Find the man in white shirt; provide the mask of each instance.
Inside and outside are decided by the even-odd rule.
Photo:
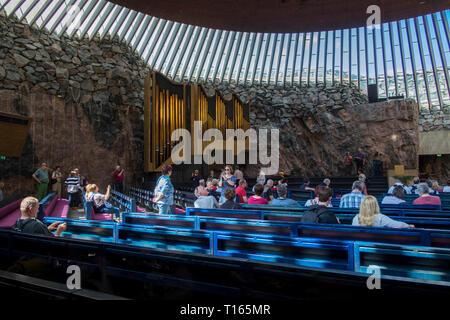
[[[194,207],[197,208],[209,209],[214,208],[219,208],[219,204],[214,196],[210,196],[208,190],[203,188],[200,192],[200,196],[198,198],[194,203]]]

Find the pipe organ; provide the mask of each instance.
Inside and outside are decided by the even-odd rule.
[[[172,132],[177,129],[187,129],[192,135],[194,128],[194,121],[200,121],[202,125],[202,133],[211,128],[216,128],[220,130],[225,140],[226,129],[241,129],[246,130],[250,128],[249,119],[249,106],[241,101],[237,96],[233,95],[231,100],[226,100],[222,94],[216,90],[213,96],[208,96],[202,87],[198,85],[189,85],[175,83],[158,73],[154,72],[147,76],[145,80],[144,97],[145,160],[146,171],[153,172],[160,171],[161,166],[165,164],[171,164],[171,153],[176,143],[171,141]],[[195,141],[191,141],[192,148]],[[203,149],[205,144],[201,144]]]

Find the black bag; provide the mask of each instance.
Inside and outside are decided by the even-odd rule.
[[[324,206],[314,205],[313,204],[303,215],[301,221],[303,223],[319,223],[319,219],[322,214],[329,212],[328,208]]]
[[[50,181],[51,186],[52,185],[56,183],[57,181],[57,179],[53,179],[53,177]]]

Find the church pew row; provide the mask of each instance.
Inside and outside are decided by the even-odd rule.
[[[58,198],[57,194],[53,192],[48,195],[40,201],[39,210],[37,216],[38,219],[42,221],[46,217],[57,217],[66,218],[69,210],[69,201],[66,199]]]
[[[429,207],[425,206],[419,206],[416,208],[408,209],[410,208],[399,206],[388,206],[380,208],[381,213],[394,216],[413,216],[436,217],[445,217],[450,218],[450,211],[430,209]],[[243,208],[251,210],[259,210],[275,212],[284,212],[301,213],[309,209],[309,207],[291,206],[282,206],[264,205],[244,204],[240,204]],[[330,207],[329,210],[335,214],[340,213],[350,213],[357,214],[360,210],[357,208],[348,208]]]
[[[55,222],[67,223],[66,231],[62,232],[60,237],[103,242],[116,243],[117,233],[117,223],[110,221],[80,220],[74,219],[60,218],[52,217],[45,217],[43,221],[47,226]]]
[[[136,200],[133,198],[126,195],[115,190],[111,190],[111,194],[110,201],[117,207],[122,211],[131,212],[135,212],[137,211],[136,204]]]
[[[187,208],[186,215],[232,218],[250,219],[259,220],[286,221],[300,222],[303,214],[302,212],[294,213],[287,211],[283,212],[281,211],[259,210],[239,210],[217,209],[209,209]],[[395,219],[410,224],[412,224],[419,228],[440,229],[450,229],[450,218],[442,218],[415,216],[391,216]],[[336,217],[340,220],[341,224],[351,224],[356,213],[335,213]]]
[[[276,236],[320,238],[327,239],[380,242],[439,247],[445,247],[450,248],[450,230],[416,229],[400,229],[382,228],[362,227],[347,225],[305,224],[298,221],[282,221],[259,220],[194,216],[161,215],[155,214],[144,216],[137,214],[123,214],[123,222],[130,225],[139,225],[158,226],[182,228],[200,230],[221,231],[250,234],[263,234]]]
[[[17,220],[21,216],[20,205],[22,199],[18,199],[1,208],[0,209],[0,227],[3,228],[9,228],[13,226]]]
[[[280,264],[289,264],[301,266],[365,272],[370,265],[378,265],[384,274],[417,279],[430,279],[440,281],[450,281],[450,249],[393,244],[323,239],[300,237],[290,237],[256,234],[247,234],[232,232],[196,230],[189,230],[177,228],[122,224],[112,224],[116,231],[115,243],[129,245],[135,247],[150,248],[168,251],[184,252],[188,254],[197,253],[264,261]],[[79,239],[88,239],[96,241],[92,235],[99,228],[105,233],[103,223],[99,225],[76,225],[77,229],[72,228],[68,231],[70,238],[77,239],[77,232],[81,233]],[[51,223],[54,218],[46,218],[46,223]],[[103,242],[111,242],[109,234]],[[66,218],[68,225],[73,223]]]
[[[43,220],[44,217],[59,217],[66,218],[68,212],[69,206],[69,202],[65,199],[59,199],[56,193],[51,193],[39,202],[39,208],[37,216],[38,219]],[[20,208],[20,204],[23,199],[19,199],[1,208],[0,209],[0,227],[9,228],[13,226],[17,220],[21,215]]]
[[[5,270],[27,259],[40,269],[39,278],[47,280],[67,279],[67,265],[78,265],[81,269],[83,288],[106,292],[120,296],[135,299],[163,298],[167,296],[190,300],[223,302],[223,298],[253,299],[279,301],[339,299],[347,299],[358,300],[395,299],[399,297],[422,299],[426,297],[430,299],[450,297],[450,282],[430,280],[426,281],[399,277],[392,277],[387,274],[381,273],[382,295],[377,295],[377,290],[368,290],[366,285],[368,274],[350,271],[307,267],[247,259],[172,251],[118,244],[97,242],[65,238],[54,238],[20,233],[2,229],[0,233],[0,268]],[[47,263],[43,258],[52,257],[53,264]]]

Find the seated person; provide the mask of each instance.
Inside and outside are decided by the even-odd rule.
[[[258,184],[255,185],[254,188],[255,195],[249,197],[248,202],[248,204],[269,204],[269,202],[264,198],[262,196],[264,188],[263,185],[258,183]]]
[[[448,179],[447,182],[447,186],[446,186],[443,188],[443,192],[448,193],[450,193],[450,179]]]
[[[438,188],[439,190],[439,185],[437,181],[436,180],[430,181],[431,183],[431,187],[429,183],[430,193],[431,194],[438,195],[439,193]]]
[[[401,186],[404,190],[406,194],[410,194],[411,192],[410,193],[410,188],[406,187],[401,181],[397,180],[394,185],[390,187],[387,193],[390,194],[392,194],[393,190],[396,186]]]
[[[108,185],[106,194],[101,194],[97,191],[99,190],[98,186],[94,184],[89,184],[91,185],[86,186],[86,196],[85,194],[86,201],[91,202],[93,209],[95,213],[110,213],[112,220],[114,213],[117,218],[121,217],[120,216],[120,212],[119,208],[111,206],[107,201],[110,196],[111,185]]]
[[[415,177],[413,181],[414,184],[410,187],[410,193],[413,194],[418,194],[417,188],[420,183],[420,179],[417,177]]]
[[[310,180],[307,178],[305,178],[303,183],[300,188],[301,191],[314,191],[315,189],[311,187],[310,186]]]
[[[439,196],[433,196],[429,194],[429,188],[427,184],[425,183],[420,183],[418,187],[418,191],[419,197],[413,201],[413,205],[441,205],[441,200]]]
[[[318,190],[324,187],[319,187],[318,189],[317,187],[317,192],[315,193],[315,197],[314,199],[310,199],[306,201],[304,206],[307,207],[314,206],[312,205],[317,205],[319,201],[318,194]],[[329,202],[328,207],[333,207],[333,206],[330,201],[330,204]]]
[[[242,178],[242,179],[239,180],[239,185],[236,189],[235,191],[239,198],[239,203],[247,203],[248,201],[247,194],[245,190],[248,184],[247,184],[246,180]]]
[[[263,194],[267,201],[269,201],[269,202],[275,199],[273,195],[273,190],[272,190],[274,186],[274,182],[272,179],[268,179],[266,184],[264,187],[264,189]]]
[[[340,223],[336,216],[328,210],[328,205],[332,197],[332,193],[330,188],[326,187],[318,188],[318,196],[319,200],[318,204],[312,206],[306,211],[304,213],[301,219],[301,223],[319,223],[336,224]]]
[[[53,236],[52,231],[56,230],[55,236],[60,236],[60,234],[66,230],[66,223],[57,222],[51,223],[48,227],[36,218],[39,208],[39,202],[37,198],[31,197],[27,197],[22,200],[20,205],[21,217],[18,219],[13,227],[14,230],[26,233],[37,234],[41,234],[47,236]]]
[[[414,228],[414,225],[409,225],[403,222],[396,221],[392,219],[387,216],[380,213],[380,209],[376,198],[369,195],[362,200],[359,213],[353,218],[352,225],[357,226],[385,227],[398,228]]]
[[[220,199],[220,192],[217,192],[216,189],[218,188],[214,187],[212,180],[207,182],[206,190],[208,191],[208,195],[213,196],[218,200]]]
[[[362,192],[364,189],[365,184],[359,180],[355,180],[352,186],[352,192],[344,195],[342,197],[340,200],[340,204],[339,207],[342,208],[359,208],[362,200],[365,196]]]
[[[194,203],[194,207],[197,208],[209,209],[214,208],[219,208],[219,205],[217,200],[214,196],[210,195],[207,189],[202,189],[198,198]]]
[[[195,189],[194,193],[197,198],[200,197],[200,193],[201,194],[204,189],[205,191],[206,186],[205,181],[204,179],[200,179],[199,182],[199,184]]]
[[[383,198],[382,203],[383,204],[405,204],[406,202],[403,198],[405,193],[404,189],[400,186],[396,186],[393,190],[392,195],[388,195]]]
[[[237,203],[235,201],[236,194],[234,188],[230,188],[226,190],[224,195],[226,199],[226,201],[219,207],[222,209],[242,209],[242,207]]]
[[[366,179],[367,179],[365,175],[366,174],[360,173],[358,177],[358,180],[364,183],[364,187],[362,191],[362,192],[364,195],[368,195],[367,190],[367,189],[366,183],[367,185]]]
[[[325,179],[324,179],[322,183],[321,183],[317,186],[316,187],[314,190],[315,194],[316,194],[319,187],[330,187],[331,181],[331,180],[327,178]]]
[[[283,184],[281,185],[279,185],[277,190],[278,194],[278,198],[274,199],[270,204],[272,205],[281,206],[299,206],[298,202],[292,199],[287,198],[287,187]]]

